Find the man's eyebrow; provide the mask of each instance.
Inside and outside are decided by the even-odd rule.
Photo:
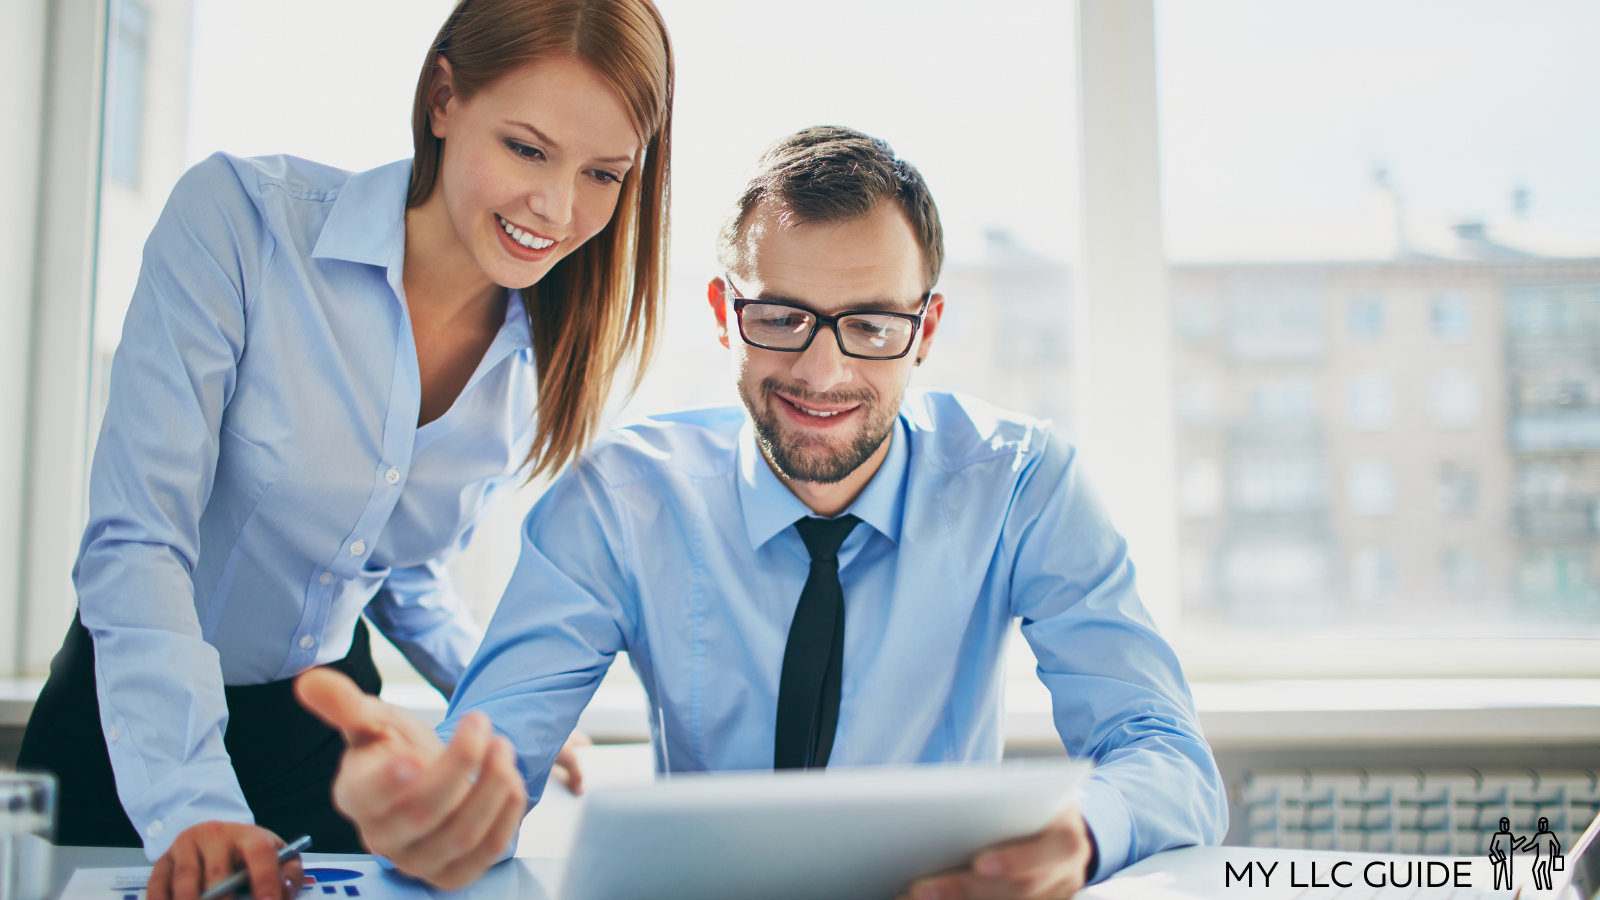
[[[556,141],[531,124],[513,120],[507,120],[509,124],[523,129],[530,133],[540,142],[555,149],[560,149],[560,144]],[[599,157],[595,161],[617,165],[631,165],[635,158],[631,156],[615,156],[613,157]]]
[[[839,312],[877,312],[903,314],[915,314],[921,305],[923,297],[919,296],[909,309],[899,302],[885,299],[872,299],[851,301],[839,308]],[[763,290],[758,297],[749,298],[769,302],[787,303],[819,311],[816,305],[809,302],[780,295],[773,295]]]

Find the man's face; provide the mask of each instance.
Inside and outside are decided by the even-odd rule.
[[[841,223],[785,225],[781,210],[764,203],[752,213],[745,233],[742,271],[731,272],[732,286],[715,278],[708,292],[723,344],[732,349],[740,394],[754,423],[757,439],[780,475],[790,480],[823,484],[838,483],[884,452],[916,358],[927,354],[943,305],[943,298],[934,294],[911,350],[900,359],[872,360],[844,356],[832,329],[822,325],[804,352],[781,352],[754,347],[741,340],[732,304],[733,296],[797,303],[825,316],[853,310],[917,313],[925,291],[922,257],[910,225],[893,201],[884,201],[865,217]]]

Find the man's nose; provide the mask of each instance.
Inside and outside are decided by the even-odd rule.
[[[851,365],[853,360],[842,353],[834,330],[830,326],[822,325],[814,336],[809,347],[797,354],[791,369],[791,376],[812,391],[823,392],[847,383],[852,377]]]

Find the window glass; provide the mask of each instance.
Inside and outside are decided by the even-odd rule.
[[[1600,31],[1600,6],[1581,0],[1539,0],[1530,3],[1222,0],[1200,4],[1157,0],[1157,89],[1162,208],[1174,336],[1175,470],[1179,477],[1178,565],[1201,567],[1202,578],[1183,573],[1182,632],[1199,648],[1209,636],[1243,636],[1306,609],[1365,634],[1412,635],[1417,621],[1439,636],[1503,633],[1600,636],[1600,179],[1600,125],[1581,111],[1600,105],[1600,61],[1588,36]],[[1221,510],[1195,517],[1196,462],[1216,458],[1223,447]],[[1226,399],[1198,429],[1194,383]],[[1219,340],[1205,340],[1203,298],[1216,304]]]
[[[717,273],[712,241],[748,170],[770,141],[811,124],[844,124],[884,138],[927,177],[944,219],[948,254],[939,287],[949,300],[940,341],[912,384],[961,390],[1071,428],[1072,249],[1076,238],[1074,19],[1071,5],[1012,0],[988,4],[979,18],[953,3],[869,3],[817,0],[804,8],[720,0],[658,0],[674,41],[677,68],[672,197],[673,250],[664,331],[650,376],[625,405],[619,391],[613,421],[690,405],[738,402],[726,354],[717,344],[706,303],[706,282]],[[368,4],[281,0],[269,14],[233,0],[114,0],[107,137],[120,147],[142,130],[136,179],[109,165],[102,193],[94,334],[96,392],[89,404],[97,417],[144,241],[175,182],[187,167],[218,150],[242,155],[293,154],[355,171],[409,156],[411,99],[424,52],[454,0],[393,0],[376,17]],[[519,552],[517,523],[538,494],[535,487],[496,507],[452,569],[457,588],[484,620],[498,600]],[[1006,66],[970,66],[942,57],[951,46],[970,59],[1006,59]],[[121,86],[142,68],[144,94]],[[410,676],[398,662],[385,669]]]

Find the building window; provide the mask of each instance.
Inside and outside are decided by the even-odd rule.
[[[135,189],[141,185],[150,25],[149,11],[137,0],[116,0],[112,4],[112,20],[107,85],[105,130],[106,164],[110,178],[116,183]]]
[[[1374,604],[1386,602],[1394,596],[1397,579],[1397,566],[1394,553],[1390,549],[1378,547],[1363,547],[1356,550],[1351,560],[1351,587],[1353,599],[1363,604]]]
[[[1429,396],[1430,415],[1435,424],[1447,428],[1466,428],[1476,424],[1479,414],[1479,396],[1477,379],[1471,371],[1458,369],[1436,373],[1431,380]]]
[[[1441,560],[1441,574],[1444,585],[1454,599],[1471,599],[1476,593],[1482,581],[1482,566],[1477,556],[1461,548],[1452,548],[1445,551]]]
[[[1456,516],[1469,515],[1476,509],[1478,498],[1478,480],[1474,471],[1451,463],[1446,463],[1440,467],[1436,494],[1438,511],[1442,514]]]
[[[1283,513],[1316,512],[1325,508],[1326,489],[1321,459],[1308,455],[1264,453],[1239,453],[1232,460],[1231,506],[1234,510],[1246,513]]]
[[[1229,350],[1234,359],[1273,362],[1297,362],[1314,361],[1322,356],[1324,339],[1322,306],[1319,285],[1291,279],[1267,280],[1241,279],[1231,286],[1229,298]]]
[[[1452,291],[1436,295],[1430,300],[1430,322],[1433,335],[1440,340],[1451,341],[1460,341],[1468,339],[1471,335],[1471,308],[1469,299],[1465,293],[1458,291]]]
[[[1383,334],[1384,322],[1384,307],[1380,297],[1364,296],[1351,299],[1347,306],[1347,331],[1351,338],[1368,340],[1380,338]]]
[[[1347,482],[1347,500],[1352,514],[1364,516],[1379,516],[1391,514],[1395,507],[1395,483],[1392,465],[1385,459],[1365,459],[1353,462],[1349,468]]]
[[[1212,297],[1201,295],[1183,297],[1174,303],[1174,318],[1175,330],[1180,337],[1194,341],[1206,341],[1214,336],[1216,325],[1216,305]]]
[[[1266,422],[1308,422],[1315,418],[1314,388],[1311,379],[1306,377],[1296,377],[1258,382],[1251,386],[1249,394],[1250,415],[1255,419]]]
[[[1390,380],[1386,374],[1370,373],[1351,378],[1347,384],[1346,399],[1347,420],[1351,427],[1359,429],[1378,429],[1390,427],[1394,417],[1394,398]]]

